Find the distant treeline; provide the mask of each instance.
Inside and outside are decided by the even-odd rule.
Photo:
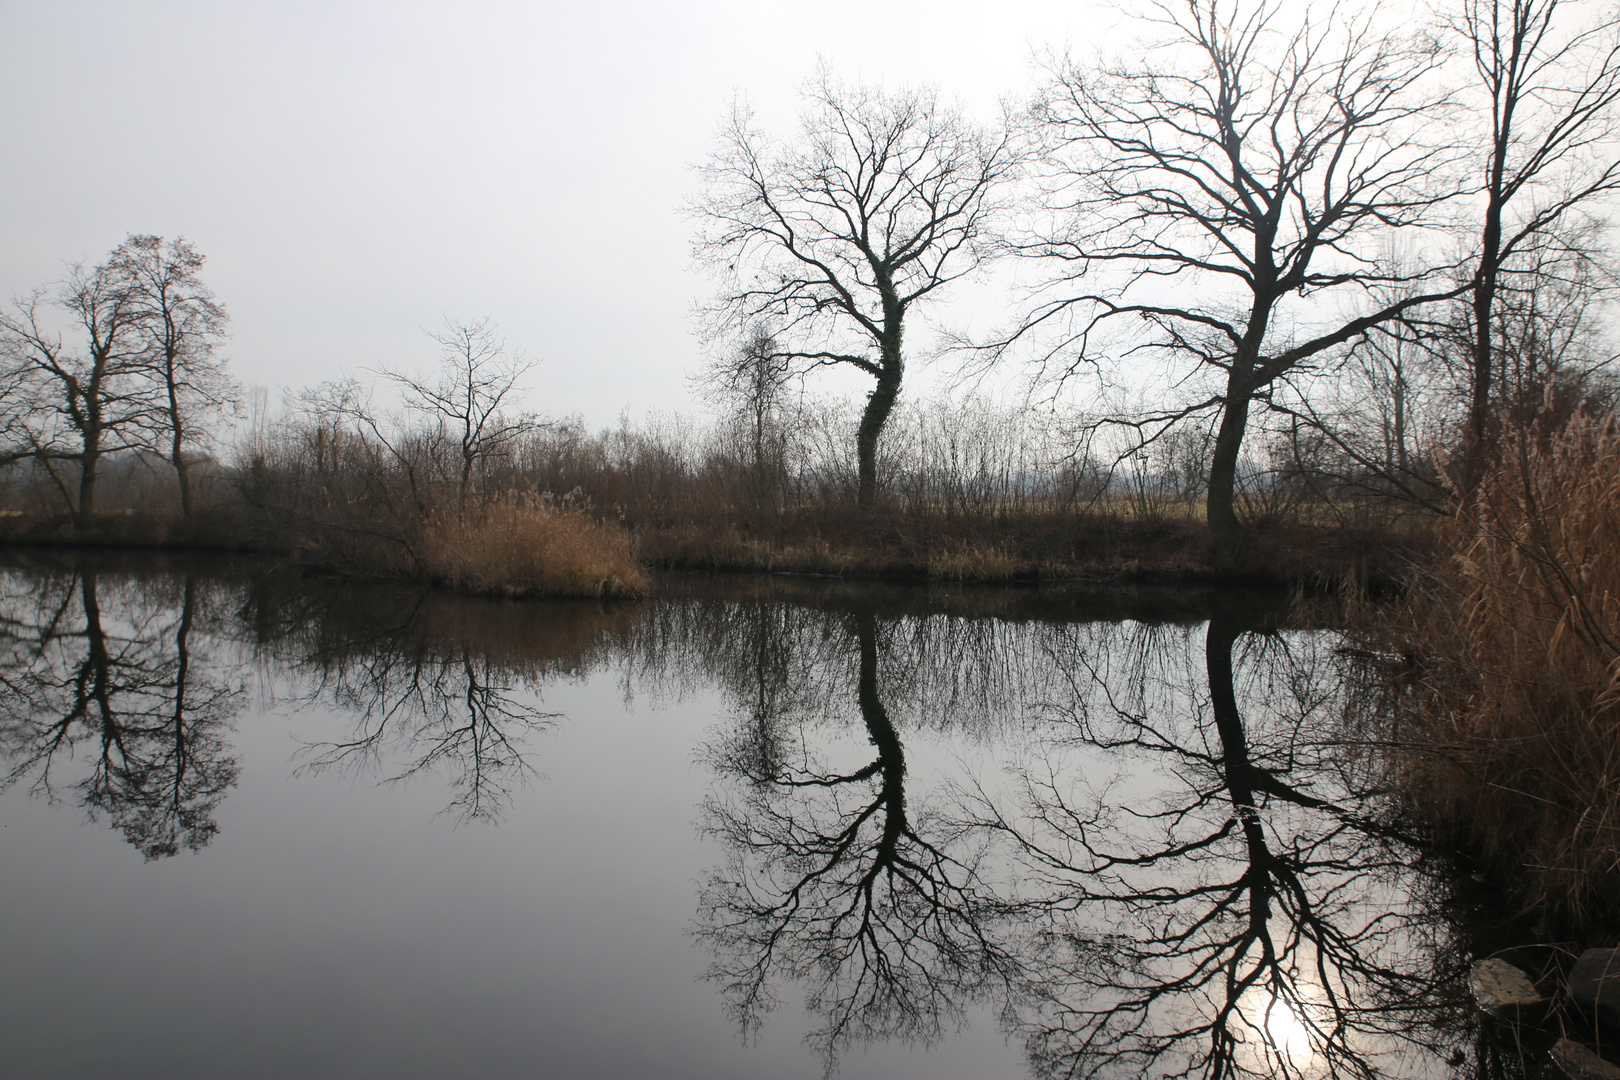
[[[848,402],[805,395],[782,399],[762,418],[739,411],[701,418],[666,413],[593,431],[577,418],[502,417],[506,435],[484,444],[415,408],[380,411],[352,381],[292,395],[271,415],[261,415],[216,457],[192,459],[193,515],[182,515],[171,465],[151,452],[124,451],[99,463],[99,519],[88,526],[73,515],[60,485],[31,458],[18,461],[5,472],[6,536],[193,544],[284,551],[329,568],[364,575],[425,576],[487,592],[533,592],[532,567],[508,586],[495,576],[478,585],[444,564],[448,552],[531,550],[540,544],[537,522],[592,527],[585,549],[611,548],[659,565],[903,574],[963,579],[1198,571],[1206,565],[1202,521],[1209,439],[1189,428],[1127,451],[1083,430],[1085,416],[944,396],[899,406],[878,459],[878,504],[861,508]],[[1277,432],[1245,460],[1239,488],[1244,518],[1263,531],[1412,532],[1412,503],[1322,443],[1298,444]],[[54,475],[72,481],[70,462]]]

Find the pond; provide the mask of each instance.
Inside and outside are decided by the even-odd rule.
[[[8,1076],[552,1077],[1522,1076],[1467,1001],[1466,885],[1406,836],[1368,755],[1352,748],[1360,676],[1334,630],[1302,625],[1282,598],[1208,592],[951,589],[777,578],[672,578],[641,604],[491,602],[391,586],[334,583],[256,562],[31,554],[0,563],[0,907],[8,924],[0,967],[0,1053]]]

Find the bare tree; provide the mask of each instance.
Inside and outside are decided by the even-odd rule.
[[[6,393],[3,409],[15,427],[20,426],[27,449],[63,495],[81,528],[94,521],[96,484],[101,460],[106,454],[149,445],[159,419],[149,377],[147,344],[142,325],[143,307],[123,265],[112,259],[91,269],[76,267],[53,299],[41,290],[14,302],[10,311],[0,314],[0,361]],[[51,305],[67,310],[74,332],[82,335],[82,352],[71,349],[46,317]],[[77,468],[77,502],[69,490],[70,479],[59,470],[64,461]]]
[[[1288,379],[1290,394],[1274,393],[1270,406],[1291,416],[1286,442],[1295,472],[1317,495],[1329,498],[1346,493],[1361,497],[1355,508],[1366,509],[1365,497],[1392,498],[1443,514],[1450,496],[1441,462],[1432,451],[1441,448],[1454,418],[1450,378],[1431,344],[1403,322],[1382,326],[1347,349],[1340,365],[1328,372]]]
[[[1368,498],[1393,498],[1443,514],[1450,495],[1439,450],[1458,434],[1461,415],[1456,388],[1456,304],[1447,304],[1382,324],[1345,347],[1338,363],[1282,377],[1268,401],[1269,408],[1290,417],[1286,440],[1296,473],[1316,495],[1354,512],[1368,509]],[[1368,287],[1369,304],[1383,308],[1401,298],[1405,286]],[[1416,273],[1411,252],[1393,249],[1388,256],[1409,277]]]
[[[167,242],[153,235],[130,235],[109,257],[108,264],[133,293],[140,335],[145,339],[151,378],[157,383],[169,459],[175,471],[183,515],[189,519],[194,511],[188,454],[207,434],[202,421],[235,401],[238,390],[215,351],[225,334],[229,316],[198,275],[206,259],[181,237]]]
[[[1596,21],[1571,29],[1572,5],[1559,0],[1463,0],[1445,24],[1464,39],[1490,115],[1476,267],[1469,285],[1471,383],[1469,401],[1469,435],[1476,445],[1484,443],[1501,345],[1498,317],[1504,289],[1535,289],[1541,257],[1531,249],[1544,247],[1549,233],[1565,230],[1580,211],[1620,188],[1620,162],[1612,148],[1613,109],[1620,96],[1620,17],[1607,10]],[[1529,265],[1515,265],[1530,254]]]
[[[870,506],[876,495],[876,447],[902,387],[905,319],[915,305],[977,268],[989,252],[988,225],[998,207],[997,196],[1019,163],[1008,132],[975,127],[931,89],[890,92],[864,86],[844,87],[822,72],[806,86],[801,135],[789,144],[774,144],[759,131],[748,108],[737,104],[723,126],[720,148],[701,171],[708,191],[691,209],[701,226],[695,254],[719,271],[725,283],[711,310],[714,335],[734,340],[739,330],[761,322],[777,326],[777,356],[805,371],[819,366],[850,366],[874,379],[857,433],[858,502]]]
[[[747,499],[753,506],[778,508],[785,484],[787,433],[783,418],[784,401],[791,372],[790,362],[779,353],[774,336],[763,327],[754,327],[737,350],[723,357],[699,380],[731,405],[726,421],[747,460]]]
[[[1309,365],[1392,318],[1463,291],[1434,269],[1405,270],[1386,256],[1390,231],[1422,227],[1450,188],[1433,178],[1448,164],[1448,153],[1417,141],[1417,115],[1443,103],[1425,82],[1442,58],[1432,38],[1379,34],[1366,18],[1345,19],[1340,11],[1284,27],[1278,5],[1240,6],[1220,0],[1155,3],[1145,21],[1166,36],[1141,59],[1088,69],[1063,61],[1036,113],[1051,141],[1053,223],[1021,243],[1020,250],[1059,268],[1017,335],[1061,328],[1043,359],[1060,380],[1099,360],[1105,327],[1125,331],[1116,359],[1157,353],[1177,372],[1176,385],[1205,386],[1192,398],[1130,421],[1151,439],[1181,420],[1220,413],[1210,461],[1207,517],[1219,551],[1230,552],[1239,529],[1233,496],[1252,403],[1264,400],[1278,378]],[[1364,294],[1373,285],[1405,285],[1398,300],[1367,307]],[[1353,302],[1361,314],[1333,315]]]
[[[377,407],[370,389],[351,376],[285,395],[288,427],[280,449],[291,452],[292,470],[276,482],[261,457],[249,472],[249,499],[262,509],[274,506],[272,530],[293,523],[332,538],[397,545],[412,566],[420,566],[420,531],[434,507],[433,477],[443,470],[441,432],[424,432],[395,410],[391,413]]]
[[[400,387],[406,406],[427,416],[445,437],[455,442],[458,471],[458,497],[464,506],[476,468],[537,426],[533,413],[511,411],[520,392],[517,384],[535,365],[507,348],[487,317],[472,322],[446,318],[444,331],[429,335],[443,348],[438,373],[431,377],[419,377],[385,369],[379,373]]]

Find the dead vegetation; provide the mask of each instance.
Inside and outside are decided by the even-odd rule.
[[[590,513],[589,505],[545,495],[506,495],[469,510],[442,509],[429,516],[423,528],[420,565],[425,578],[460,591],[481,595],[632,596],[645,592],[646,578],[637,560],[628,532],[616,523],[600,521]]]
[[[1374,710],[1388,726],[1389,766],[1417,808],[1448,837],[1472,847],[1529,907],[1547,907],[1575,920],[1614,914],[1620,883],[1620,432],[1612,415],[1580,415],[1562,427],[1533,429],[1505,437],[1498,468],[1488,472],[1455,515],[1438,525],[1437,556],[1395,609],[1371,623],[1378,645],[1399,659],[1385,699]]]

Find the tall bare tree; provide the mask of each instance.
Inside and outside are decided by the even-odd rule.
[[[81,528],[95,521],[98,469],[105,454],[150,445],[152,432],[160,421],[149,376],[149,356],[142,321],[144,308],[124,266],[112,259],[94,268],[75,267],[54,298],[41,289],[15,302],[10,310],[0,314],[0,363],[6,388],[3,411],[22,432],[29,453],[62,493]],[[47,314],[52,306],[67,310],[80,348],[70,347]],[[60,471],[64,462],[77,468],[77,500],[69,490],[74,478]]]
[[[237,388],[216,351],[226,332],[228,314],[199,276],[206,258],[181,237],[170,241],[151,235],[131,235],[110,255],[108,263],[132,291],[141,334],[147,345],[150,376],[157,384],[168,458],[175,471],[183,515],[189,519],[194,509],[188,454],[207,433],[204,420],[236,400]]]
[[[1481,190],[1477,259],[1469,289],[1470,331],[1469,434],[1477,446],[1485,441],[1501,346],[1498,336],[1499,309],[1504,289],[1534,289],[1543,258],[1534,249],[1544,247],[1549,233],[1569,230],[1571,217],[1620,188],[1620,160],[1612,143],[1614,105],[1620,97],[1620,17],[1608,8],[1596,20],[1573,26],[1576,5],[1559,0],[1462,0],[1446,24],[1465,41],[1490,120]],[[1529,266],[1515,265],[1530,254]]]
[[[1286,25],[1281,5],[1210,0],[1154,3],[1142,20],[1162,39],[1137,59],[1092,68],[1061,61],[1036,112],[1050,140],[1052,223],[1020,244],[1021,251],[1058,267],[1018,335],[1057,330],[1044,357],[1049,372],[1063,379],[1112,352],[1115,360],[1152,353],[1168,361],[1177,385],[1198,387],[1194,397],[1131,419],[1150,441],[1180,421],[1219,413],[1210,464],[1207,517],[1219,551],[1230,553],[1239,530],[1234,494],[1251,405],[1266,398],[1274,382],[1411,309],[1461,293],[1435,269],[1406,270],[1388,257],[1390,231],[1422,227],[1451,188],[1435,179],[1449,165],[1448,152],[1419,141],[1419,113],[1432,116],[1443,99],[1428,83],[1442,56],[1431,37],[1381,33],[1365,18],[1346,18],[1339,10]],[[1369,287],[1405,285],[1397,300],[1367,306]]]
[[[912,308],[978,267],[990,250],[988,229],[1002,189],[1019,162],[1009,132],[976,127],[930,89],[897,91],[839,84],[823,72],[805,87],[801,134],[793,142],[773,143],[759,130],[749,109],[737,104],[723,126],[720,147],[702,170],[707,193],[691,207],[701,226],[695,254],[719,271],[725,285],[711,308],[714,335],[731,342],[750,325],[766,322],[776,327],[778,357],[805,371],[818,366],[848,366],[874,379],[857,432],[858,501],[868,506],[876,499],[876,447],[903,385],[905,321]]]

